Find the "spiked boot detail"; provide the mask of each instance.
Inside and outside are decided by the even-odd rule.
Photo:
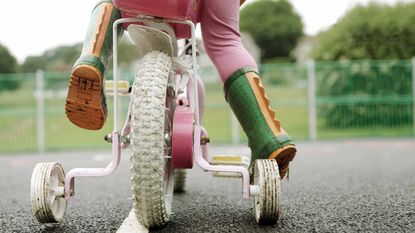
[[[256,159],[276,159],[279,166],[281,179],[285,176],[288,170],[289,163],[294,159],[296,152],[296,148],[291,138],[281,126],[281,122],[276,117],[275,111],[270,106],[270,100],[265,94],[265,90],[261,82],[259,74],[253,69],[248,68],[244,68],[235,72],[231,77],[226,80],[224,87],[226,100],[230,105],[248,138],[249,147],[251,148],[251,166]]]
[[[66,114],[70,121],[79,127],[92,130],[98,130],[104,125],[107,114],[106,98],[104,93],[105,73],[107,65],[112,53],[112,26],[115,20],[120,19],[120,12],[113,6],[112,1],[106,0],[101,0],[93,10],[88,30],[84,42],[81,56],[76,62],[71,74],[65,108]],[[122,28],[117,32],[120,37],[122,35]]]

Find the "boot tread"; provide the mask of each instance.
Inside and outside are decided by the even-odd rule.
[[[81,65],[76,67],[72,73],[69,86],[65,109],[66,114],[70,121],[81,128],[93,130],[101,129],[105,122],[107,112],[103,95],[103,78],[99,70],[89,65]]]

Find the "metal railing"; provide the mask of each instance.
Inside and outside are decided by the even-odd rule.
[[[415,137],[415,95],[415,60],[400,60],[398,61],[372,61],[310,62],[306,64],[266,64],[261,66],[262,79],[272,106],[275,110],[284,127],[294,139],[301,140],[366,137]],[[44,72],[40,71],[35,74],[0,74],[0,153],[8,153],[34,151],[97,149],[98,148],[110,148],[102,137],[111,131],[111,125],[107,124],[104,128],[98,131],[83,130],[71,124],[66,118],[64,109],[69,73],[61,72]],[[208,131],[213,143],[246,143],[246,138],[244,134],[223,97],[222,85],[218,78],[206,78],[206,108],[202,123]],[[214,68],[203,67],[201,77],[216,75]],[[134,78],[134,72],[122,71],[120,77],[131,82]],[[121,99],[121,105],[125,113],[128,106],[127,99]],[[109,111],[107,121],[112,121],[112,115]]]

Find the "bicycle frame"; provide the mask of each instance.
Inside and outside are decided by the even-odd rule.
[[[195,25],[192,21],[186,20],[177,20],[154,18],[123,18],[115,21],[113,25],[113,62],[114,94],[113,98],[114,108],[114,128],[109,138],[112,143],[112,161],[104,168],[75,168],[69,171],[65,178],[64,198],[67,200],[75,194],[75,177],[97,177],[110,175],[115,171],[119,164],[121,156],[121,149],[129,146],[128,135],[130,131],[129,124],[130,118],[130,109],[128,112],[127,119],[122,129],[119,128],[119,118],[118,79],[118,66],[117,31],[120,24],[127,23],[166,23],[164,24],[173,23],[188,25],[191,29],[191,34],[192,60],[191,69],[192,73],[189,77],[188,82],[193,85],[188,85],[187,92],[188,103],[193,112],[194,123],[193,128],[193,135],[186,135],[193,138],[193,156],[197,165],[206,171],[241,173],[242,179],[242,191],[244,199],[250,196],[256,196],[259,194],[258,187],[250,186],[249,179],[249,174],[248,169],[240,166],[220,165],[212,165],[206,160],[208,153],[208,147],[206,143],[201,143],[201,137],[208,137],[207,131],[200,125],[200,119],[199,98],[204,97],[199,95],[199,82],[201,82],[197,74],[198,64],[197,66],[196,48]],[[176,42],[175,36],[168,34],[172,37],[173,47]],[[177,54],[174,54],[174,59],[178,59]]]

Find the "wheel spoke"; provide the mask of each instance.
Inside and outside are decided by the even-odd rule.
[[[49,193],[50,201],[50,205],[52,208],[54,201],[55,203],[56,195],[56,189],[58,186],[58,179],[57,175],[52,173],[52,175],[50,179],[50,184],[49,189],[50,187]]]
[[[53,199],[52,203],[51,204],[51,208],[53,213],[57,213],[58,207],[58,198],[55,196]]]
[[[50,179],[50,186],[51,190],[52,190],[57,187],[58,187],[58,177],[56,175],[52,175]]]

